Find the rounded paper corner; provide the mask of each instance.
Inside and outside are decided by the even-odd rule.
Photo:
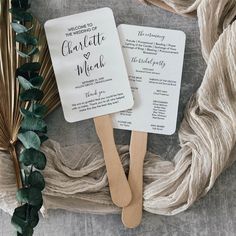
[[[183,35],[184,40],[186,40],[186,33],[184,31],[180,30],[178,30],[179,33]]]
[[[50,26],[51,20],[47,20],[44,24],[44,29],[48,28]]]
[[[114,16],[113,10],[109,7],[106,7],[102,8],[103,10],[108,12],[112,14]]]
[[[125,24],[122,23],[118,25],[117,28],[118,30],[124,26]]]
[[[64,113],[64,118],[66,121],[66,122],[70,123],[74,123],[76,121],[73,120]]]
[[[175,134],[176,130],[176,127],[175,127],[172,129],[167,133],[165,134],[169,136],[170,136]]]
[[[131,99],[130,98],[128,109],[131,109],[134,105],[134,100],[132,96]]]

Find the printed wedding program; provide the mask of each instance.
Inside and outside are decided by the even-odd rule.
[[[134,99],[134,104],[133,108],[117,113],[113,115],[113,126],[120,129],[131,130],[170,135],[174,133],[176,129],[176,125],[179,99],[183,63],[186,35],[181,31],[164,29],[129,25],[119,25],[118,30],[122,46]]]
[[[46,34],[55,74],[65,118],[69,122],[73,122],[108,114],[131,108],[133,104],[133,100],[119,39],[113,14],[111,9],[105,8],[55,19],[47,21],[45,25]]]

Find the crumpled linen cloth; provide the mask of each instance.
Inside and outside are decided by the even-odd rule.
[[[154,154],[147,153],[144,166],[144,210],[157,214],[168,215],[174,215],[187,209],[198,199],[206,194],[213,186],[218,176],[235,161],[236,157],[234,148],[236,139],[236,47],[236,0],[215,1],[211,0],[168,0],[164,1],[179,13],[189,13],[197,9],[201,38],[201,43],[203,56],[207,64],[207,68],[201,85],[197,92],[192,97],[187,105],[184,117],[179,131],[180,149],[176,154],[173,161],[165,161]],[[46,182],[46,188],[44,192],[44,211],[58,208],[79,212],[102,213],[100,214],[119,212],[118,208],[113,205],[110,198],[105,166],[100,144],[86,144],[61,148],[57,142],[50,140],[43,145],[42,150],[46,155],[48,162],[44,174]],[[0,152],[0,208],[12,214],[17,204],[15,199],[16,187],[14,172],[11,159],[7,153]],[[126,171],[128,170],[129,160],[129,146],[119,146],[118,148],[122,162]],[[154,4],[159,1],[149,0]]]

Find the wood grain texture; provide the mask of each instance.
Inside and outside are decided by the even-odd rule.
[[[136,229],[126,229],[123,225],[120,219],[120,215],[104,215],[76,214],[58,210],[49,212],[49,217],[41,220],[36,230],[35,236],[144,236],[235,236],[236,228],[236,185],[233,183],[236,178],[236,165],[234,165],[220,176],[211,192],[207,196],[195,203],[195,205],[187,211],[178,215],[170,217],[160,216],[144,213],[142,224]],[[187,36],[187,40],[183,74],[181,89],[180,104],[178,116],[178,127],[182,116],[186,103],[191,95],[199,86],[205,70],[205,64],[201,55],[198,26],[195,18],[187,18],[179,16],[151,6],[144,6],[135,0],[34,0],[32,3],[32,12],[43,22],[52,18],[80,12],[106,6],[111,7],[114,12],[117,24],[123,23],[184,30]],[[58,109],[48,117],[49,129],[48,133],[51,138],[56,140],[65,146],[89,142],[94,142],[98,141],[92,120],[71,124],[66,123],[63,117],[62,110]],[[173,136],[155,135],[149,134],[148,149],[153,152],[157,153],[168,159],[172,159],[178,148],[178,138],[176,132]],[[0,236],[12,236],[13,229],[10,223],[10,217],[6,214],[0,211]],[[130,139],[130,132],[120,131],[116,131],[115,136],[117,144],[128,144]]]
[[[110,115],[103,115],[105,116],[95,117],[94,121],[97,134],[102,146],[104,158],[106,166],[107,174],[111,196],[113,203],[119,207],[123,207],[127,206],[130,202],[132,197],[131,190],[127,179],[116,147],[113,133],[112,120]]]
[[[144,160],[146,155],[147,147],[147,143],[148,133],[136,131],[132,131],[131,135],[130,146],[130,161],[128,181],[132,192],[132,199],[128,206],[127,206],[122,209],[122,221],[125,226],[129,228],[134,228],[138,226],[142,221],[143,201],[143,168]]]

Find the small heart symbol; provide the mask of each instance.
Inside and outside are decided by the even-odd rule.
[[[90,52],[86,53],[88,54],[84,54],[84,57],[88,60],[90,56]]]

